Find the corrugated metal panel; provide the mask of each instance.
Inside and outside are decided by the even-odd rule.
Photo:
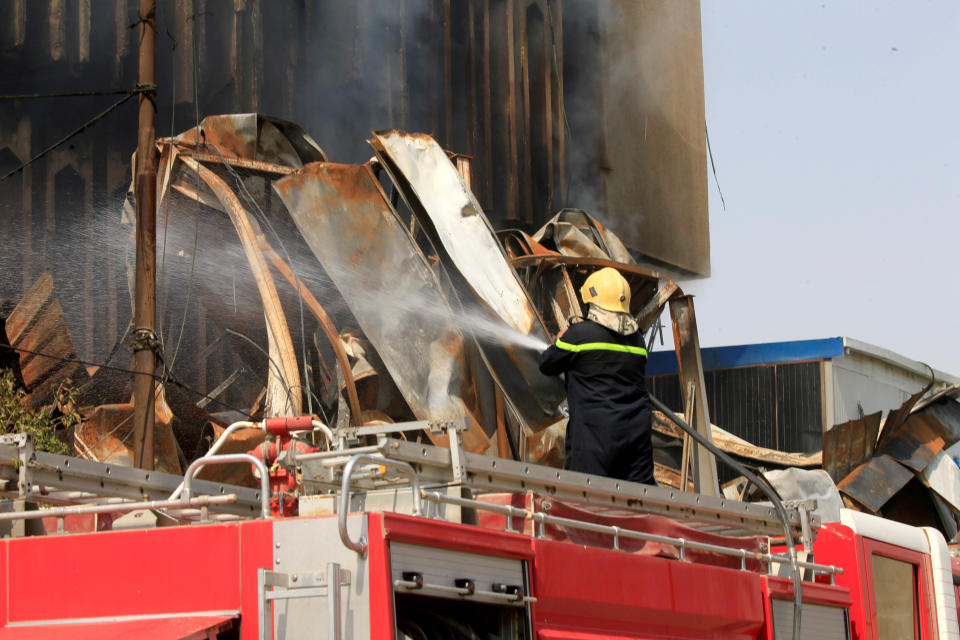
[[[849,637],[846,610],[841,608],[814,604],[803,604],[801,615],[801,633],[804,638],[816,638],[820,640],[845,640]],[[793,627],[793,602],[787,600],[771,599],[774,628],[774,640],[792,639]]]
[[[787,451],[816,451],[822,447],[822,426],[820,372],[819,361],[775,365],[712,370],[705,373],[710,414],[713,423],[729,432],[758,446]],[[683,410],[677,375],[648,377],[648,389],[672,409],[679,412]]]
[[[788,451],[813,451],[822,448],[822,424],[820,370],[819,362],[807,362],[776,366],[778,425],[778,442],[776,448]]]
[[[762,447],[777,448],[777,440],[775,394],[775,371],[773,367],[751,367],[749,368],[713,371],[709,372],[706,377],[711,416],[714,423],[736,435]]]

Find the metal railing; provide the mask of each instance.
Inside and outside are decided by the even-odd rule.
[[[338,512],[338,527],[340,537],[345,546],[363,556],[367,549],[367,539],[362,534],[357,541],[352,540],[347,529],[347,514],[349,510],[351,489],[351,483],[353,472],[357,464],[364,463],[393,468],[402,472],[409,478],[413,493],[413,515],[418,515],[422,513],[421,493],[419,477],[413,467],[407,463],[388,459],[366,454],[356,454],[350,458],[343,471],[340,500]]]
[[[186,470],[182,487],[182,496],[186,499],[190,499],[193,479],[202,467],[212,464],[223,464],[235,462],[248,462],[256,467],[260,475],[260,481],[261,517],[267,520],[270,516],[270,497],[269,472],[263,461],[251,455],[242,453],[225,454],[201,457],[193,461]]]
[[[542,512],[505,505],[499,505],[471,499],[453,497],[438,493],[424,491],[421,496],[428,501],[450,504],[498,513],[507,516],[506,531],[514,531],[511,524],[511,518],[520,518],[531,521],[537,525],[537,538],[545,538],[544,526],[549,524],[609,535],[613,536],[613,550],[622,551],[618,539],[625,538],[670,545],[677,547],[681,560],[686,560],[686,549],[715,553],[740,559],[740,570],[746,570],[747,559],[770,563],[791,564],[791,559],[786,555],[775,555],[770,553],[752,552],[746,549],[728,547],[674,537],[648,533],[611,525],[606,525],[550,515]],[[829,575],[833,585],[835,575],[843,573],[843,569],[832,565],[822,565],[798,560],[797,565],[802,568],[811,570],[814,574]]]
[[[149,501],[131,501],[69,507],[58,507],[16,512],[0,513],[0,521],[9,521],[35,519],[42,519],[52,517],[58,519],[58,533],[63,531],[63,519],[69,516],[108,513],[124,513],[142,510],[204,508],[213,505],[231,504],[237,501],[237,494],[228,494],[217,496],[201,496],[190,499],[186,497],[174,499]]]
[[[506,530],[515,532],[510,519],[519,518],[535,523],[534,534],[540,538],[545,537],[544,527],[548,524],[609,535],[613,538],[613,550],[623,551],[619,539],[624,538],[670,545],[678,549],[681,561],[687,560],[687,550],[703,551],[740,559],[740,570],[747,570],[747,560],[797,566],[810,571],[813,577],[818,574],[829,576],[832,585],[835,581],[835,576],[844,572],[840,567],[796,560],[787,555],[757,552],[742,548],[734,548],[686,539],[643,532],[612,525],[606,525],[550,515],[539,511],[506,505],[499,505],[468,498],[450,496],[421,489],[417,472],[407,463],[367,454],[357,454],[348,461],[343,472],[338,518],[341,539],[344,545],[362,555],[367,551],[367,541],[363,535],[356,542],[350,538],[347,529],[347,518],[350,504],[351,486],[356,466],[362,463],[401,470],[409,479],[413,502],[413,516],[423,514],[422,500],[443,504],[448,504],[506,515]]]

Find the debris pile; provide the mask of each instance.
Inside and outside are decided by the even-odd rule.
[[[960,520],[960,467],[957,462],[960,451],[960,385],[953,385],[926,399],[929,386],[907,399],[898,409],[890,411],[883,421],[879,412],[837,425],[824,434],[823,467],[834,480],[847,507],[914,525],[937,527],[949,541],[956,539]]]
[[[369,141],[375,157],[360,165],[330,163],[323,150],[296,125],[256,114],[212,116],[179,136],[158,140],[158,324],[162,338],[156,395],[155,469],[176,473],[204,452],[229,423],[243,419],[310,414],[337,428],[416,420],[431,422],[467,417],[463,446],[471,452],[562,465],[564,426],[562,381],[538,372],[538,353],[582,311],[576,292],[588,274],[601,266],[615,266],[629,279],[633,310],[648,330],[679,288],[670,280],[640,267],[617,237],[582,210],[564,210],[534,235],[513,228],[496,233],[469,188],[469,159],[447,153],[430,136],[376,131]],[[43,402],[59,380],[74,382],[83,419],[71,435],[76,456],[132,465],[131,385],[117,348],[110,366],[86,368],[77,362],[48,274],[30,292],[7,321],[13,348],[37,346],[36,353],[18,351],[29,402]],[[223,451],[248,451],[263,438],[239,431]],[[405,436],[444,446],[446,434],[427,428]],[[132,185],[123,212],[124,223],[133,224],[135,202]],[[212,466],[203,473],[250,474],[239,467],[225,472]]]
[[[663,309],[670,304],[687,420],[723,450],[788,489],[798,481],[778,470],[821,468],[821,454],[793,454],[756,447],[710,424],[691,302],[673,281],[638,265],[618,237],[584,211],[565,208],[534,234],[514,228],[495,231],[470,190],[469,159],[446,152],[431,137],[392,131],[375,132],[369,141],[375,157],[360,165],[331,163],[321,148],[296,125],[255,114],[212,116],[179,136],[158,140],[159,323],[162,340],[155,398],[155,469],[178,474],[205,453],[231,422],[308,414],[345,434],[360,426],[420,420],[424,429],[404,432],[405,438],[446,446],[446,431],[430,425],[465,417],[464,446],[470,452],[562,466],[565,428],[562,381],[538,372],[538,353],[583,310],[577,293],[587,274],[610,265],[626,276],[632,290],[631,309],[652,344]],[[883,422],[879,413],[835,427],[825,434],[822,466],[836,482],[847,506],[917,524],[933,524],[954,538],[960,512],[960,473],[950,448],[960,442],[960,391],[955,387],[925,401],[918,393]],[[62,407],[64,387],[80,419],[61,421],[58,436],[79,457],[124,465],[133,465],[131,379],[124,359],[130,328],[100,365],[78,362],[51,274],[44,274],[14,309],[0,310],[0,337],[12,350],[0,349],[1,365],[27,408]],[[689,439],[666,416],[654,412],[657,482],[693,491],[697,481],[687,473],[697,458]],[[205,468],[200,477],[238,484],[254,484],[248,464]],[[253,451],[264,441],[262,429],[240,429],[223,444],[222,453]],[[728,498],[751,499],[745,483],[734,481],[724,488]],[[134,202],[132,187],[123,211],[124,222],[132,225]]]

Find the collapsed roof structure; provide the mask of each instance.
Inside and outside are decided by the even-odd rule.
[[[644,332],[654,327],[669,302],[686,420],[728,454],[759,470],[824,467],[838,483],[847,506],[920,524],[935,524],[951,539],[958,530],[960,472],[945,451],[960,439],[955,387],[923,402],[919,392],[880,426],[880,413],[841,425],[825,433],[823,454],[792,454],[754,446],[710,424],[692,300],[670,279],[638,265],[619,238],[586,212],[565,208],[533,235],[515,228],[495,231],[471,192],[469,158],[445,152],[430,136],[391,131],[375,132],[369,141],[375,157],[361,165],[331,163],[320,146],[295,124],[255,114],[212,116],[179,136],[159,140],[158,205],[161,249],[160,278],[166,345],[156,345],[163,364],[155,394],[155,469],[179,474],[236,420],[311,414],[349,435],[363,426],[417,420],[435,424],[466,418],[462,447],[471,452],[562,467],[565,425],[562,382],[538,372],[537,353],[582,310],[576,291],[592,270],[612,265],[627,277],[632,291],[631,309]],[[131,384],[123,366],[84,367],[77,359],[50,274],[43,275],[6,320],[6,338],[19,354],[17,372],[35,408],[49,403],[62,381],[74,383],[83,420],[69,435],[75,454],[96,461],[133,464]],[[713,459],[659,412],[654,420],[657,481],[662,485],[708,493],[718,490]],[[253,484],[248,464],[206,469],[200,476],[234,484]],[[240,430],[229,437],[221,452],[247,452],[264,441],[262,430]],[[410,439],[446,446],[447,430],[438,428],[407,434]],[[909,508],[895,495],[915,495],[918,481],[930,493],[924,507]],[[134,200],[131,187],[122,217],[131,225]],[[726,494],[745,500],[734,481]]]
[[[676,340],[695,422],[709,429],[706,401],[695,399],[703,383],[692,303],[671,280],[638,265],[616,235],[581,210],[563,210],[534,236],[512,228],[496,233],[470,190],[468,158],[447,153],[430,136],[376,131],[370,141],[375,157],[362,165],[336,164],[297,125],[256,114],[211,116],[179,136],[158,140],[159,279],[167,344],[156,347],[164,365],[156,395],[156,469],[176,472],[200,454],[225,425],[239,418],[313,414],[332,426],[348,429],[371,423],[467,418],[463,448],[513,459],[562,463],[564,419],[562,381],[539,373],[537,355],[573,317],[583,315],[576,292],[589,271],[613,265],[627,276],[642,329],[649,329],[673,300]],[[131,461],[129,386],[104,384],[110,368],[89,372],[80,366],[75,373],[86,420],[72,435],[78,454],[104,461]],[[705,493],[716,492],[715,470],[709,456],[696,457],[691,481]],[[198,344],[183,339],[186,324],[199,324],[208,337]],[[446,433],[428,431],[410,436],[443,445]],[[124,222],[133,222],[133,186],[125,204]],[[235,435],[237,451],[257,443],[241,432]],[[660,468],[665,483],[679,474]]]

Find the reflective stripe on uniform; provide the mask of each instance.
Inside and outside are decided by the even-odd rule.
[[[555,343],[558,348],[568,351],[577,352],[600,350],[612,351],[632,354],[647,357],[647,350],[641,347],[636,347],[614,343],[598,342],[579,344],[571,344],[559,339]]]

